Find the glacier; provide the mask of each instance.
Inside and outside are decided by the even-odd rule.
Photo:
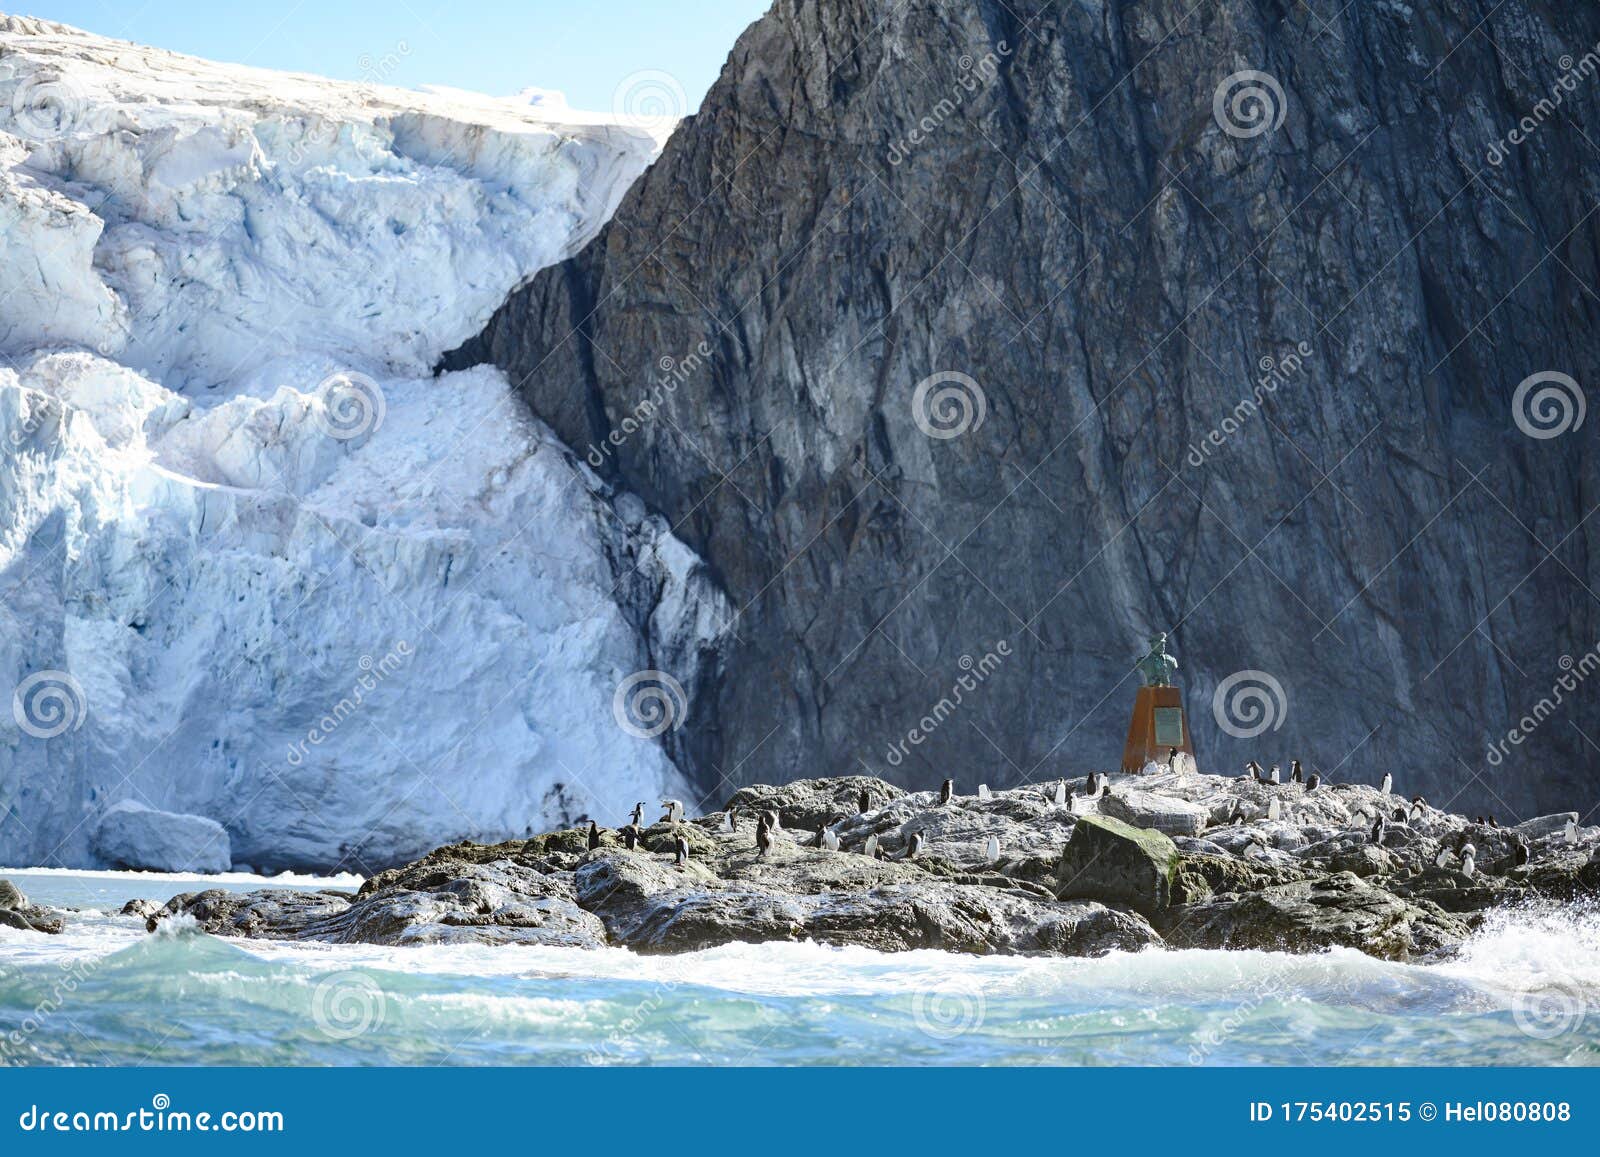
[[[0,16],[0,699],[0,863],[100,868],[105,847],[173,845],[195,831],[221,831],[233,866],[257,870],[373,871],[457,838],[505,839],[587,816],[618,823],[636,800],[693,796],[667,746],[714,670],[732,612],[700,560],[634,495],[614,491],[528,412],[503,376],[487,368],[433,377],[437,357],[475,332],[512,289],[589,240],[660,148],[664,126],[578,112],[540,93],[505,99],[340,82],[197,60],[32,19]],[[629,726],[620,697],[638,673],[670,672],[666,726]],[[119,829],[136,813],[144,835],[130,842]],[[217,848],[195,848],[193,862],[216,862]]]

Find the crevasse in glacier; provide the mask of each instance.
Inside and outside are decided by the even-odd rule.
[[[699,562],[635,497],[611,492],[487,369],[430,378],[436,356],[475,331],[512,287],[587,241],[660,145],[642,128],[512,101],[331,82],[204,62],[25,19],[0,17],[0,690],[0,718],[0,863],[75,866],[103,863],[123,801],[222,824],[236,865],[368,871],[456,837],[505,838],[588,814],[618,823],[635,800],[691,794],[650,729],[617,725],[618,689],[634,671],[659,668],[684,689],[678,723],[711,667],[730,612]]]

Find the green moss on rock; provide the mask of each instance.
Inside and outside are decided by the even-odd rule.
[[[1157,831],[1137,828],[1108,816],[1088,816],[1080,817],[1056,867],[1055,894],[1062,899],[1087,899],[1130,907],[1148,916],[1166,909],[1172,901],[1173,887],[1182,857],[1173,840]]]

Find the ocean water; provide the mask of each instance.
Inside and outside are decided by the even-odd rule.
[[[0,928],[0,1063],[39,1065],[289,1064],[1068,1065],[1600,1065],[1600,912],[1551,907],[1497,915],[1455,958],[1431,965],[1394,965],[1341,949],[1307,957],[1261,952],[1158,951],[1088,960],[981,958],[932,952],[889,954],[808,944],[732,945],[682,957],[637,956],[627,951],[466,946],[405,948],[250,942],[208,936],[171,923],[152,936],[138,919],[80,910],[62,935],[48,937]],[[159,899],[217,881],[121,873],[28,873],[0,870],[40,904],[115,908],[136,895]],[[355,886],[358,881],[236,877],[220,886]]]

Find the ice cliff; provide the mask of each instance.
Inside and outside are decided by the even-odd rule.
[[[687,791],[658,735],[617,726],[617,688],[636,670],[672,669],[685,690],[674,712],[691,714],[729,612],[695,556],[635,498],[601,481],[524,407],[500,372],[482,368],[434,381],[427,367],[480,327],[514,287],[587,242],[661,144],[648,130],[533,103],[335,82],[196,60],[28,19],[0,16],[0,699],[0,863],[88,866],[131,839],[118,818],[148,809],[220,823],[238,865],[371,871],[456,837],[504,838],[656,798]]]

